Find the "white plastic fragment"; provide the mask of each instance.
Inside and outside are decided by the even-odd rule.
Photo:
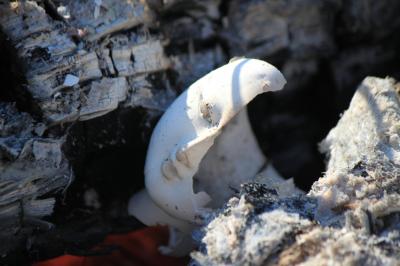
[[[201,216],[208,207],[220,207],[233,193],[232,188],[239,188],[239,184],[255,177],[265,163],[265,158],[260,150],[253,134],[247,117],[246,106],[256,95],[269,91],[281,90],[286,82],[282,74],[273,66],[261,60],[241,58],[229,63],[211,72],[193,84],[174,101],[161,118],[153,132],[147,154],[145,169],[145,178],[146,192],[140,192],[133,196],[129,205],[129,212],[147,225],[166,224],[174,227],[184,232],[201,223]]]
[[[57,7],[57,13],[63,17],[63,18],[68,20],[71,17],[70,12],[67,6],[66,6],[61,5]]]
[[[79,83],[79,77],[76,76],[71,74],[67,74],[65,77],[63,85],[67,87],[71,87]]]
[[[182,232],[189,233],[193,228],[193,226],[185,221],[179,220],[171,216],[153,202],[145,189],[140,191],[130,198],[128,206],[129,213],[141,213],[140,220],[145,224],[150,226],[161,225],[168,225],[179,228]]]

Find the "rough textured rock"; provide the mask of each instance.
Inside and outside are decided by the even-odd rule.
[[[312,218],[317,205],[314,198],[307,196],[299,196],[279,199],[274,191],[261,184],[252,183],[243,185],[241,194],[229,201],[225,209],[215,216],[207,226],[204,232],[197,234],[197,238],[202,239],[202,244],[199,251],[192,253],[192,265],[397,265],[400,258],[399,233],[395,231],[383,236],[367,235],[348,228],[320,227]]]
[[[239,55],[244,54],[248,56],[263,57],[272,55],[279,51],[286,51],[296,58],[306,58],[318,56],[326,56],[333,52],[335,45],[330,33],[333,28],[333,15],[335,10],[339,7],[340,1],[321,1],[317,3],[311,0],[301,1],[253,1],[232,1],[228,9],[227,36],[234,53]],[[265,28],[264,25],[270,25]]]
[[[243,195],[240,199],[234,198],[229,201],[227,209],[207,226],[208,234],[201,240],[206,246],[207,254],[195,253],[191,256],[201,265],[263,265],[269,260],[275,257],[280,250],[286,244],[293,242],[293,237],[300,231],[306,230],[313,224],[308,220],[303,218],[297,213],[286,212],[281,209],[274,209],[269,206],[276,204],[276,198],[268,199],[264,199],[260,202],[256,199],[250,204]],[[255,197],[268,197],[268,193],[257,191],[258,195]],[[253,204],[259,205],[265,205],[271,208],[268,212],[266,208],[255,207]],[[284,203],[290,205],[297,199],[291,199]]]
[[[40,218],[52,214],[56,199],[49,194],[65,190],[72,181],[73,175],[71,168],[62,150],[63,139],[52,137],[43,137],[43,124],[35,122],[28,113],[19,113],[14,106],[10,104],[0,103],[0,157],[2,161],[0,165],[0,221],[1,233],[0,237],[2,241],[21,238],[21,234],[15,234],[28,225],[51,227],[52,225],[45,222],[41,222]],[[0,254],[7,254],[18,241],[16,240],[10,245],[1,245]]]
[[[344,214],[344,210],[351,209],[359,210],[372,217],[371,226],[376,229],[375,223],[379,223],[376,219],[381,219],[399,210],[400,204],[399,156],[400,136],[400,104],[397,90],[399,86],[392,78],[380,79],[368,77],[361,83],[350,104],[349,108],[343,115],[336,127],[332,130],[321,144],[321,149],[328,154],[329,160],[325,177],[314,183],[310,194],[319,200],[317,219],[323,222]],[[377,211],[383,207],[385,211]]]
[[[33,1],[5,3],[0,4],[0,14],[2,29],[9,37],[17,49],[18,56],[22,59],[26,69],[27,89],[37,101],[46,121],[52,124],[58,124],[71,121],[91,119],[115,110],[119,103],[136,96],[131,94],[135,88],[131,87],[126,78],[132,76],[143,78],[139,76],[166,70],[169,66],[169,60],[165,57],[163,47],[158,36],[151,35],[139,30],[129,35],[117,35],[120,31],[137,26],[143,26],[151,21],[151,12],[142,4],[137,1],[128,1],[118,4],[113,1],[103,1],[99,12],[94,1],[88,1],[80,3],[73,1],[63,1],[58,4],[73,15],[62,21],[52,19],[40,5]],[[103,38],[113,34],[117,34],[110,38]]]
[[[279,197],[276,192],[260,184],[245,184],[240,195],[230,200],[225,208],[211,217],[208,224],[198,236],[201,246],[199,251],[192,253],[194,264],[205,265],[376,265],[398,265],[400,261],[400,234],[399,227],[400,199],[399,164],[398,160],[400,108],[398,85],[390,78],[383,79],[368,77],[362,83],[355,94],[348,109],[343,115],[336,127],[331,131],[321,145],[323,151],[327,152],[329,159],[326,174],[315,183],[307,196]]]

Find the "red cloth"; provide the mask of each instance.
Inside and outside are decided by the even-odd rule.
[[[147,227],[147,228],[129,233],[116,235],[109,235],[101,245],[110,245],[117,246],[120,248],[112,252],[111,254],[102,256],[81,256],[65,255],[52,259],[35,263],[33,266],[106,266],[110,265],[117,266],[130,266],[134,265],[147,266],[172,266],[185,265],[189,262],[189,258],[175,258],[161,255],[158,251],[158,246],[167,244],[168,238],[168,229],[164,227]]]

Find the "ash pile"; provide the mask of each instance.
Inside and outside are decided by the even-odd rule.
[[[285,195],[281,196],[275,191],[264,184],[254,183],[243,184],[241,191],[237,196],[230,199],[225,208],[211,215],[209,224],[197,233],[196,237],[201,244],[200,251],[192,253],[193,265],[379,265],[398,265],[400,261],[400,132],[400,109],[399,92],[400,84],[389,78],[384,79],[367,77],[358,88],[349,106],[337,124],[320,145],[321,150],[328,156],[327,169],[323,177],[314,183],[308,194],[291,196]]]

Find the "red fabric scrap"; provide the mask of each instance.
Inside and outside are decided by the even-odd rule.
[[[147,266],[172,266],[185,265],[189,262],[189,258],[176,258],[163,255],[159,253],[158,248],[161,245],[165,245],[168,240],[168,229],[164,227],[148,227],[143,229],[125,234],[109,235],[99,247],[106,245],[118,246],[118,249],[108,255],[98,256],[81,256],[65,255],[52,259],[35,263],[33,266],[106,266],[110,265],[117,266],[130,266],[134,265]]]

